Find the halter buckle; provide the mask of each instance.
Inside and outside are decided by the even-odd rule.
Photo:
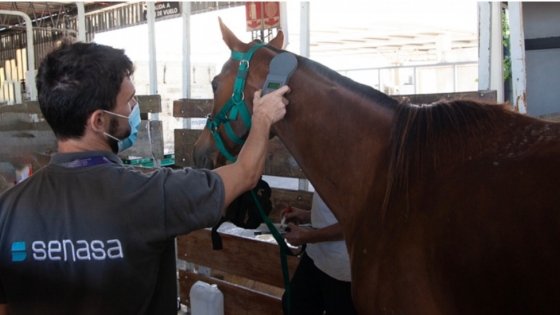
[[[236,104],[242,101],[244,101],[244,91],[242,91],[241,94],[241,99],[239,100],[237,100],[233,97],[237,94],[235,93],[236,92],[232,93],[231,100],[234,100]]]
[[[249,60],[240,60],[240,67],[244,64],[246,65],[246,69],[248,70],[250,66]]]

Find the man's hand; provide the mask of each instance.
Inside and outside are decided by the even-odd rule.
[[[294,207],[290,207],[290,211],[286,213],[284,213],[286,223],[292,223],[297,225],[310,223],[310,211]]]
[[[308,229],[304,227],[301,227],[292,223],[289,223],[287,228],[289,228],[290,232],[283,235],[286,240],[291,244],[295,246],[298,246],[306,243],[310,244],[322,242],[334,241],[338,241],[343,240],[343,236],[342,229],[341,225],[338,223],[325,227],[317,229],[312,228]]]
[[[309,231],[292,223],[289,223],[287,227],[288,228],[290,229],[290,232],[283,235],[283,236],[288,242],[289,243],[294,246],[300,246],[300,245],[308,243],[309,241],[307,236],[308,236]]]
[[[271,125],[283,118],[286,112],[286,105],[288,104],[288,100],[282,95],[289,92],[290,88],[288,86],[284,86],[266,95],[261,98],[261,90],[256,91],[254,95],[253,104],[253,119],[257,118],[257,117],[265,119],[270,122]]]

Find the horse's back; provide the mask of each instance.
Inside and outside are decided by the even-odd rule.
[[[448,297],[461,313],[487,313],[504,314],[521,313],[558,314],[560,310],[560,276],[556,263],[560,258],[560,166],[560,125],[519,117],[520,123],[511,125],[510,129],[498,133],[502,136],[492,139],[492,133],[486,135],[487,151],[479,151],[476,158],[465,160],[435,179],[430,196],[424,196],[429,204],[423,203],[423,210],[433,213],[424,223],[431,238],[426,239],[433,261],[434,273],[441,277],[439,285],[448,289]]]
[[[560,202],[558,181],[544,180],[539,176],[527,176],[528,170],[511,170],[516,176],[497,177],[487,176],[486,183],[469,182],[470,187],[463,186],[463,192],[472,199],[458,199],[451,203],[442,202],[446,209],[437,208],[439,220],[429,227],[432,238],[427,242],[434,251],[434,272],[440,273],[460,305],[472,307],[472,311],[480,313],[481,309],[503,310],[497,313],[558,313],[560,297],[560,274],[555,262],[560,261]],[[450,191],[453,186],[448,186],[439,196],[443,199],[454,193]],[[545,167],[539,173],[545,176],[544,172],[552,169]]]
[[[428,314],[560,314],[560,272],[555,264],[560,258],[560,149],[560,125],[539,121],[528,117],[514,116],[494,132],[490,132],[473,142],[478,144],[477,149],[459,159],[442,162],[402,189],[400,197],[393,198],[382,223],[363,218],[362,240],[354,240],[353,269],[361,274],[354,277],[356,290],[373,292],[371,297],[356,297],[365,308],[381,312],[399,311]],[[465,153],[458,148],[458,156]]]

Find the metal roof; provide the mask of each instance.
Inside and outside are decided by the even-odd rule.
[[[77,26],[75,21],[78,13],[76,2],[30,2],[22,1],[0,2],[0,10],[24,12],[32,19],[34,29],[39,29],[43,28],[68,30],[71,29],[76,30]],[[125,7],[130,7],[145,4],[145,2],[134,1],[120,2],[84,2],[86,16],[98,13],[106,13],[112,10],[121,10]],[[244,2],[226,1],[219,2],[201,1],[193,1],[189,3],[191,7],[191,13],[194,14],[236,6],[244,5]],[[24,22],[21,16],[6,14],[0,14],[0,37],[17,31],[24,31]],[[127,22],[135,24],[145,22],[136,19]],[[100,31],[110,30],[112,25],[107,28]],[[99,31],[99,29],[92,29],[86,31]],[[125,24],[118,27],[123,27],[130,26]]]
[[[314,56],[370,54],[402,54],[409,61],[433,59],[443,47],[448,50],[476,48],[478,44],[478,36],[476,27],[465,27],[465,24],[472,24],[472,7],[476,12],[476,3],[441,2],[437,0],[423,1],[404,1],[398,0],[390,3],[371,1],[331,1],[311,2],[312,10],[310,48]],[[29,15],[34,22],[34,29],[76,30],[77,8],[75,2],[18,2],[0,2],[0,10],[20,11]],[[116,11],[124,6],[138,4],[138,2],[84,2],[86,15]],[[0,37],[15,31],[21,32],[25,30],[22,26],[23,19],[19,16],[0,14]],[[199,13],[231,6],[241,6],[243,2],[200,2],[191,2],[191,13]],[[114,29],[113,25],[97,27],[100,23],[88,23],[87,32],[92,33]],[[460,18],[461,14],[470,16],[464,20]],[[108,15],[109,22],[113,20],[112,16]],[[130,25],[119,25],[120,29]],[[143,23],[137,20],[129,23]]]
[[[77,7],[75,2],[35,2],[15,1],[13,2],[0,2],[0,10],[11,11],[18,11],[27,14],[31,19],[35,28],[70,28],[68,24],[68,19],[77,15]],[[21,16],[6,14],[0,14],[0,36],[16,30],[22,30],[21,26],[23,26],[24,22]],[[123,2],[84,2],[86,12],[116,5]]]

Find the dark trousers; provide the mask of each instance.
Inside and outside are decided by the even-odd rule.
[[[325,311],[327,315],[350,315],[356,313],[351,297],[351,282],[340,281],[329,276],[317,268],[311,258],[304,254],[290,282],[291,295],[290,310],[290,315],[322,315]],[[288,314],[287,309],[286,293],[282,298],[283,308],[284,314]]]

